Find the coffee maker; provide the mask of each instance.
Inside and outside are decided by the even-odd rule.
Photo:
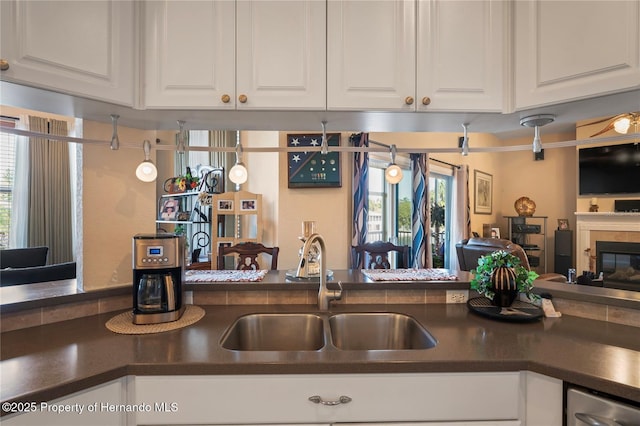
[[[152,324],[176,321],[181,317],[185,309],[182,285],[184,278],[184,258],[185,248],[184,237],[169,233],[158,233],[154,234],[138,234],[133,237],[133,324]]]

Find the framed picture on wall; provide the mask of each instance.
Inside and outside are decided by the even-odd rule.
[[[340,152],[335,151],[331,151],[331,147],[340,147],[340,133],[330,133],[325,136],[327,136],[327,143],[329,150],[328,154],[323,154],[319,151],[315,150],[311,151],[293,151],[287,153],[288,179],[288,188],[336,187],[341,187]],[[317,148],[321,146],[322,138],[322,134],[287,134],[287,146],[297,148],[310,147]]]
[[[474,170],[474,213],[477,214],[492,214],[492,175],[478,170]]]

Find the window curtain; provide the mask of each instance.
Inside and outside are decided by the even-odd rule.
[[[27,182],[29,181],[29,138],[25,136],[17,136],[15,150],[15,172],[13,181],[10,229],[10,236],[9,247],[14,248],[23,248],[28,246],[27,223],[28,222],[29,190]],[[16,124],[16,128],[23,130],[28,130],[28,116],[20,116],[19,120]]]
[[[15,215],[27,220],[27,246],[49,246],[48,264],[73,261],[71,184],[70,175],[69,147],[67,143],[42,138],[30,137],[28,147],[28,177],[26,183],[21,183],[28,187],[28,205],[26,216],[16,211]],[[68,136],[67,124],[65,121],[29,116],[28,119],[30,131],[46,134],[63,135]]]
[[[432,257],[431,242],[429,237],[430,233],[430,214],[428,206],[428,178],[429,174],[428,165],[428,154],[411,154],[413,200],[412,207],[412,267],[417,268],[432,268]]]
[[[459,265],[455,244],[470,237],[470,213],[469,190],[469,169],[467,164],[462,166],[454,168],[453,175],[453,193],[451,211],[451,234],[450,243],[448,248],[449,266],[450,270],[459,270]]]
[[[352,185],[353,205],[353,219],[352,246],[362,245],[366,242],[367,236],[368,204],[368,164],[369,160],[367,152],[354,152],[354,161]],[[350,136],[351,144],[357,147],[369,147],[368,132]],[[352,264],[352,268],[358,268],[362,261],[357,254],[355,258],[351,259]]]

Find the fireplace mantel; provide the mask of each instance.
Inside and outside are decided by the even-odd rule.
[[[590,247],[591,242],[590,233],[594,231],[633,232],[640,232],[640,212],[576,212],[576,269],[579,275],[582,271],[589,270],[589,258],[585,250]],[[595,255],[595,247],[591,247],[594,255]]]

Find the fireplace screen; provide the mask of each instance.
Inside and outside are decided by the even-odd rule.
[[[605,287],[624,289],[629,290],[640,291],[640,243],[598,241],[596,244],[596,250],[597,272],[603,272]]]

